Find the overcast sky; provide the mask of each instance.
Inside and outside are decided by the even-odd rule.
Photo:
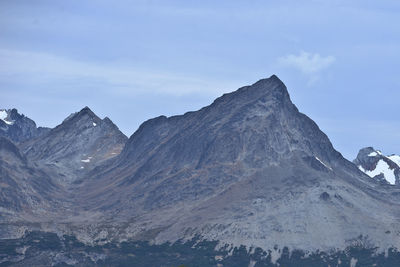
[[[361,147],[373,146],[387,154],[400,153],[400,1],[339,0],[303,1],[129,1],[43,1],[1,0],[0,5],[0,108],[16,108],[42,126],[54,127],[71,113],[88,105],[100,117],[109,116],[128,137],[147,119],[160,115],[174,115],[197,109],[209,104],[218,96],[275,74],[287,85],[292,100],[302,112],[311,117],[330,138],[334,146],[348,158],[353,159]]]

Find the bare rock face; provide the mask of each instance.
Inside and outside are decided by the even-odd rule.
[[[45,134],[50,131],[50,128],[42,127],[37,127],[34,121],[27,117],[22,114],[18,113],[17,109],[0,109],[0,136],[6,137],[16,143],[20,143],[40,136]]]
[[[31,160],[48,167],[63,180],[67,182],[73,181],[98,164],[106,160],[114,157],[120,153],[127,139],[127,138],[109,118],[99,119],[87,106],[79,112],[72,114],[59,125],[53,129],[47,134],[41,138],[38,138],[22,144],[22,149],[25,155]]]
[[[314,122],[299,112],[291,102],[286,87],[275,75],[270,78],[262,80],[251,86],[244,87],[235,92],[220,97],[211,105],[196,112],[189,112],[184,115],[167,118],[163,116],[147,121],[132,135],[123,151],[105,175],[107,182],[109,177],[118,177],[118,183],[124,190],[131,187],[146,195],[141,206],[148,210],[181,200],[195,200],[212,195],[228,185],[239,181],[245,176],[251,176],[268,167],[279,166],[281,162],[294,157],[316,169],[329,172],[338,161],[354,171],[354,166],[345,161],[333,148],[326,135],[322,133]],[[183,182],[190,179],[191,183]],[[113,199],[106,203],[111,204]]]
[[[400,156],[396,155],[386,156],[381,153],[382,152],[371,147],[367,147],[360,150],[356,158],[353,162],[357,165],[359,169],[368,175],[372,178],[382,183],[393,185],[400,185]]]

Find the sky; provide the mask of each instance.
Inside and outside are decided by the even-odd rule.
[[[62,1],[1,0],[0,5],[0,108],[15,108],[32,119],[40,126],[54,127],[70,114],[88,106],[99,116],[111,118],[127,136],[131,136],[143,121],[161,115],[171,116],[198,109],[211,103],[216,97],[275,74],[286,84],[292,100],[301,112],[311,117],[328,136],[337,150],[350,160],[354,159],[359,149],[370,145],[386,154],[400,154],[400,1],[341,0],[255,1],[191,1],[125,1],[80,0]]]

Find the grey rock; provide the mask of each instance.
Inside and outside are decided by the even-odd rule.
[[[19,151],[18,147],[5,137],[0,137],[0,222],[6,219],[14,221],[22,218],[19,215],[23,214],[27,216],[36,216],[46,214],[50,211],[56,211],[60,205],[58,202],[62,200],[65,192],[52,181],[48,174],[27,160],[27,158]]]
[[[4,110],[6,109],[1,109],[2,112],[6,112],[7,116],[4,120],[0,120],[0,136],[6,137],[14,142],[18,143],[26,141],[44,135],[50,131],[50,128],[42,127],[37,127],[34,121],[22,114],[18,113],[17,109],[12,109]]]
[[[72,114],[59,125],[49,131],[46,135],[41,138],[37,138],[24,143],[21,146],[23,152],[29,159],[47,167],[57,176],[65,182],[72,182],[77,179],[100,163],[114,157],[120,153],[127,139],[127,138],[109,118],[100,119],[87,106],[80,111]]]

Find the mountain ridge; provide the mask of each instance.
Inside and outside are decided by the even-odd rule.
[[[30,139],[32,139],[43,135],[50,131],[50,128],[44,127],[37,127],[35,122],[31,119],[22,114],[19,114],[17,109],[13,108],[11,109],[0,109],[0,135],[8,138],[12,141],[18,143],[24,142]]]
[[[61,175],[61,179],[67,182],[72,182],[81,177],[83,173],[93,168],[99,163],[115,156],[120,152],[125,144],[127,138],[110,119],[101,119],[86,106],[81,111],[74,113],[69,116],[60,124],[51,130],[43,137],[29,140],[21,145],[21,147],[25,155],[34,161],[40,161],[49,166]]]
[[[146,121],[128,138],[121,138],[116,126],[106,118],[100,119],[87,107],[71,115],[40,140],[36,139],[18,145],[28,160],[41,168],[59,185],[66,190],[64,197],[70,201],[56,211],[48,211],[48,216],[30,216],[28,229],[72,235],[80,242],[90,245],[129,241],[146,241],[156,245],[169,244],[197,239],[218,242],[218,248],[259,248],[278,258],[285,248],[310,252],[342,251],[358,243],[365,245],[372,244],[381,251],[399,247],[400,189],[372,179],[339,153],[314,121],[298,110],[291,100],[287,88],[275,75],[217,98],[209,105],[198,110],[171,117],[161,116]],[[24,223],[23,219],[9,226],[19,230]],[[94,153],[98,148],[105,160],[95,158]],[[115,155],[109,156],[116,143],[120,149]]]
[[[267,233],[279,234],[283,239],[275,245],[314,250],[318,248],[343,248],[346,244],[344,236],[356,237],[367,232],[375,242],[382,235],[375,230],[378,218],[369,213],[372,208],[382,218],[387,218],[382,224],[389,229],[393,219],[381,210],[382,205],[391,210],[390,206],[400,200],[363,173],[334,149],[328,138],[310,118],[303,114],[292,104],[286,88],[275,76],[241,88],[235,92],[223,95],[208,106],[196,111],[170,117],[160,116],[144,122],[128,141],[120,155],[95,172],[91,172],[77,190],[77,195],[84,196],[78,202],[84,209],[103,213],[102,219],[112,218],[118,221],[127,222],[136,218],[131,227],[138,227],[157,232],[150,238],[156,242],[172,242],[183,237],[189,239],[198,234],[209,240],[216,239],[228,243],[254,245],[267,249],[278,239]],[[280,210],[300,216],[300,221],[282,218]],[[325,213],[326,222],[311,219]],[[324,233],[322,229],[315,233],[313,229],[322,225],[330,231]],[[260,214],[256,219],[242,214]],[[259,210],[260,205],[265,206],[267,210]],[[274,205],[280,206],[278,210],[272,209]],[[292,229],[304,229],[297,233]],[[281,196],[289,195],[286,201]],[[349,226],[349,221],[358,227]],[[280,219],[265,220],[272,217]],[[302,240],[299,244],[293,240]],[[297,213],[300,208],[304,213]]]

